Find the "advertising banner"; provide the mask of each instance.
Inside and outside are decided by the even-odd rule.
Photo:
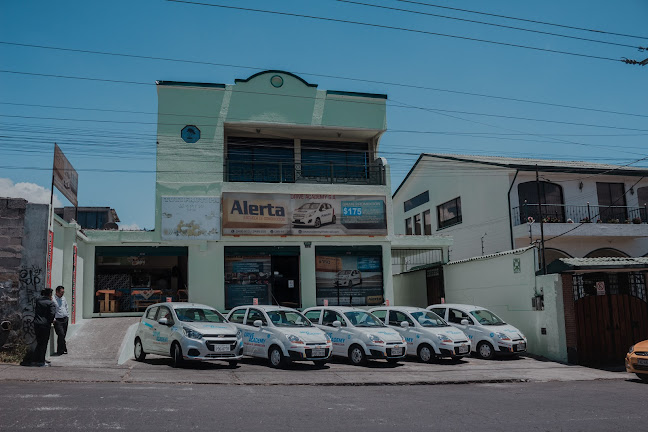
[[[339,257],[323,256],[316,256],[316,299],[317,305],[341,305],[366,306],[381,305],[384,300],[382,266],[381,257],[375,256],[348,255]]]
[[[53,181],[54,185],[75,207],[78,206],[77,196],[78,186],[78,175],[77,173],[59,147],[55,144],[54,160],[53,167]]]
[[[77,265],[77,255],[78,251],[76,243],[73,246],[72,278],[71,293],[71,310],[70,323],[75,325],[76,321],[76,287]]]
[[[270,300],[271,256],[234,256],[225,258],[225,289],[226,309],[230,309],[237,306],[253,304],[256,298],[257,304],[271,304]]]
[[[162,196],[161,201],[161,239],[166,240],[220,240],[220,197],[192,197]]]
[[[47,264],[46,275],[46,283],[45,288],[51,288],[52,264],[53,266],[53,246],[54,232],[51,230],[48,231],[47,255],[47,259],[46,266]]]
[[[305,194],[264,194],[225,192],[223,196],[223,235],[322,235],[331,236],[354,235],[387,235],[386,206],[385,196],[361,196]]]

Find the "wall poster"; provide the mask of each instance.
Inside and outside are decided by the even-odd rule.
[[[225,259],[225,308],[229,310],[237,306],[253,304],[254,299],[258,299],[258,304],[271,304],[270,299],[271,260],[271,256],[227,256]]]
[[[224,192],[223,197],[223,235],[329,235],[333,236],[344,235],[387,235],[386,206],[385,196],[363,196],[303,194],[265,194]]]
[[[220,240],[220,197],[191,197],[161,196],[161,239],[166,240]]]
[[[326,301],[328,305],[365,306],[381,305],[384,301],[384,296],[382,266],[382,260],[380,256],[369,256],[361,254],[353,254],[338,256],[329,256],[316,254],[316,305],[324,305]]]

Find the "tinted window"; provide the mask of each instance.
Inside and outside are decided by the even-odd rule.
[[[412,230],[412,218],[407,218],[405,221],[405,234],[408,235],[412,235],[413,231]]]
[[[262,320],[262,325],[266,326],[267,325],[267,321],[261,311],[254,309],[250,309],[248,315],[246,322],[246,324],[252,326],[254,325],[254,321],[258,320]]]
[[[442,204],[437,206],[438,218],[438,229],[453,225],[461,223],[462,221],[461,202],[460,197],[454,199]]]
[[[608,222],[615,222],[613,223],[624,222],[627,218],[627,212],[625,208],[626,204],[625,193],[625,187],[623,183],[608,183],[596,182],[599,208],[598,214],[599,213],[598,219],[605,223]]]
[[[288,140],[259,138],[227,137],[227,168],[228,181],[255,182],[294,182],[295,178],[294,167],[294,140]]]
[[[346,326],[345,320],[344,319],[341,315],[334,311],[330,310],[325,310],[322,322],[323,325],[332,326],[334,321],[340,321],[340,322],[342,326]]]
[[[271,311],[267,312],[268,316],[270,320],[275,326],[282,327],[309,327],[313,325],[305,316],[300,313],[296,311],[276,310],[278,311]]]
[[[406,212],[412,209],[429,201],[429,191],[426,191],[404,202],[404,211]]]
[[[373,315],[364,311],[349,311],[344,314],[351,324],[357,327],[381,327],[385,325]]]
[[[461,324],[462,319],[466,319],[470,322],[472,322],[471,318],[465,313],[459,310],[455,309],[449,309],[449,312],[448,321],[457,324]]]
[[[424,225],[424,234],[426,235],[430,235],[432,234],[431,221],[431,214],[430,210],[428,210],[423,213]]]
[[[368,177],[368,166],[369,156],[367,143],[348,143],[302,140],[301,145],[301,172],[303,177],[315,177],[333,179],[359,179]]]
[[[446,309],[444,308],[432,308],[431,310],[436,314],[440,316],[441,318],[445,318],[445,313]]]
[[[389,325],[396,326],[400,326],[403,321],[406,321],[411,327],[414,324],[412,320],[404,313],[399,311],[391,310],[389,312]]]
[[[317,309],[319,310],[312,310],[305,313],[306,318],[308,318],[311,322],[316,323],[320,322],[319,321],[319,318],[321,314],[321,310]]]
[[[243,322],[246,311],[246,309],[237,309],[232,312],[229,318],[229,321],[234,323],[238,323],[242,324]]]
[[[170,310],[166,307],[160,307],[158,311],[157,320],[158,321],[163,318],[167,318],[168,324],[173,325],[174,321],[173,316]]]
[[[150,307],[147,313],[146,316],[147,319],[154,320],[158,309],[157,305],[156,307]]]
[[[541,204],[543,218],[551,222],[565,222],[562,187],[559,185],[543,181],[539,182],[532,181],[518,184],[518,193],[522,219],[525,223],[528,217],[533,217],[536,222],[540,220],[538,204]],[[540,196],[538,196],[538,189],[540,189]]]
[[[387,315],[387,311],[385,310],[376,310],[371,313],[378,318],[383,322],[385,322],[385,319]]]
[[[176,314],[179,320],[185,322],[204,322],[221,323],[226,321],[224,317],[217,311],[212,309],[196,308],[176,308]]]

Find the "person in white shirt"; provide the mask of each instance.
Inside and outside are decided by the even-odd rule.
[[[56,311],[54,323],[54,328],[57,335],[57,355],[68,354],[65,337],[67,332],[69,316],[68,304],[64,296],[64,286],[57,286],[55,293],[54,300],[56,304]]]

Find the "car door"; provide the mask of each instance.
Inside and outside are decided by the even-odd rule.
[[[153,339],[153,332],[156,331],[157,323],[155,320],[158,310],[158,306],[150,306],[142,317],[141,335],[141,339],[143,348],[145,352],[154,352]]]
[[[476,348],[476,345],[479,341],[481,332],[479,326],[475,325],[474,321],[469,315],[469,314],[461,310],[454,308],[448,308],[448,323],[464,332],[468,337],[471,343],[471,345],[473,352]],[[468,321],[470,325],[464,325],[460,322],[464,319]]]
[[[268,321],[264,313],[260,309],[254,308],[249,308],[248,311],[245,323],[245,329],[243,337],[244,343],[244,347],[247,340],[248,351],[249,355],[257,357],[267,357],[267,351],[266,346],[267,338],[263,331],[263,327],[268,327]],[[255,327],[253,323],[257,320],[262,320],[262,328]]]
[[[323,311],[320,328],[328,334],[332,341],[333,349],[333,355],[342,356],[347,356],[350,343],[348,326],[344,317],[339,313],[330,309],[324,309]],[[332,325],[334,321],[340,321],[341,325],[338,329]]]
[[[415,338],[415,333],[416,331],[414,322],[407,314],[402,311],[391,309],[389,312],[388,319],[389,317],[388,325],[392,328],[399,332],[406,341],[408,354],[412,354],[412,350],[416,355]],[[402,327],[402,322],[404,321],[408,323],[408,327]]]
[[[321,216],[321,220],[322,224],[332,222],[332,210],[328,207],[326,203],[322,203],[319,208],[319,212]]]
[[[154,341],[157,347],[158,352],[165,354],[170,354],[171,335],[172,331],[171,327],[175,324],[174,315],[168,306],[160,306],[156,318],[156,327],[153,333]],[[163,318],[167,318],[167,325],[160,324],[159,321]]]

